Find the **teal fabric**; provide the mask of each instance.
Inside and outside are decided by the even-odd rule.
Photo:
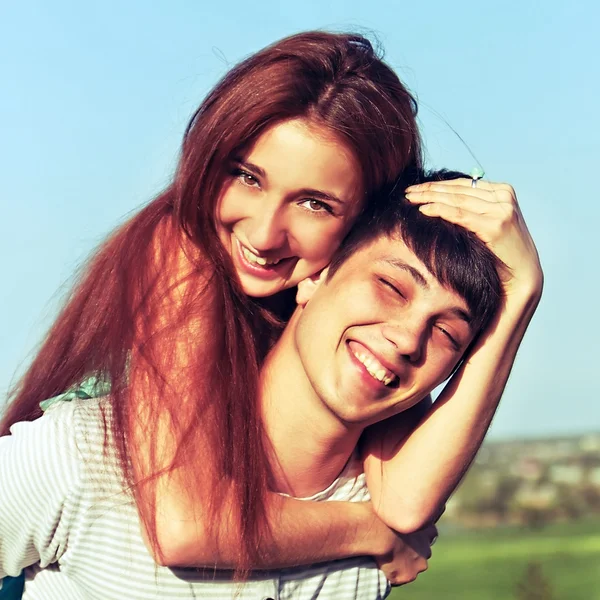
[[[54,397],[41,402],[40,406],[44,411],[57,402],[66,401],[70,401],[74,399],[86,399],[97,398],[109,394],[111,389],[110,383],[106,379],[91,376],[76,387],[70,389],[65,392]]]
[[[101,397],[110,393],[110,383],[105,379],[92,376],[83,381],[80,385],[52,398],[40,402],[40,406],[44,412],[51,406],[57,402],[68,401],[75,399],[88,399]],[[22,572],[20,576],[15,578],[7,577],[2,580],[2,586],[0,589],[0,600],[21,600],[24,588],[24,575]]]
[[[2,587],[0,590],[0,600],[20,600],[22,596],[24,585],[24,575],[22,574],[17,578],[7,577],[2,580]]]

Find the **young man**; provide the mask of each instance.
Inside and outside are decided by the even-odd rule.
[[[367,500],[358,446],[373,449],[364,466],[383,472],[383,484],[398,487],[399,531],[413,531],[431,520],[468,465],[490,421],[519,342],[540,296],[541,281],[530,281],[539,263],[527,233],[513,213],[499,234],[481,242],[461,228],[423,216],[416,207],[394,200],[363,222],[347,240],[330,267],[317,278],[303,282],[298,291],[299,306],[263,369],[262,408],[271,450],[274,489],[279,492],[315,500]],[[21,466],[24,473],[35,466],[33,496],[43,498],[43,511],[29,511],[34,524],[20,523],[21,539],[10,524],[12,511],[18,511],[19,494],[0,500],[0,561],[0,575],[16,572],[15,565],[35,565],[36,577],[30,589],[41,597],[164,598],[181,596],[259,598],[381,598],[390,589],[372,559],[358,555],[375,553],[367,543],[354,545],[353,558],[256,574],[240,588],[218,572],[156,567],[144,544],[134,503],[122,489],[113,453],[102,454],[102,429],[96,426],[106,418],[101,402],[75,401],[56,406],[41,420],[16,426],[11,437],[0,440],[7,482]],[[465,381],[473,363],[477,369],[467,396],[439,402],[407,440],[398,432],[391,442],[381,440],[372,424],[390,419],[417,404],[454,370],[472,346],[475,351],[457,375]],[[463,184],[447,182],[442,193],[436,187],[423,191],[423,198],[445,206],[436,211],[447,211],[464,195]],[[175,564],[227,564],[226,549],[213,545],[206,561],[178,559]],[[403,557],[418,562],[418,555],[389,543],[393,575]],[[490,246],[510,271],[500,284],[496,259],[485,245]],[[202,527],[188,527],[197,546],[206,543]],[[485,238],[488,232],[476,219],[471,217],[471,228]],[[468,195],[471,210],[491,201]],[[488,213],[462,210],[456,219]],[[393,510],[375,497],[376,510]],[[381,483],[374,479],[376,495],[382,498]],[[290,564],[281,546],[281,564]],[[427,452],[437,442],[446,446]]]
[[[330,266],[315,278],[302,281],[298,288],[298,306],[284,332],[270,354],[263,369],[263,412],[279,473],[279,490],[297,496],[309,495],[327,487],[351,457],[366,427],[412,408],[452,374],[477,335],[486,328],[500,306],[501,288],[495,258],[485,245],[449,223],[434,223],[405,202],[381,217],[386,227],[369,222],[357,229]]]
[[[491,323],[501,304],[502,289],[495,257],[483,243],[458,226],[424,217],[417,208],[403,201],[391,204],[358,226],[334,259],[331,266],[317,277],[300,282],[297,296],[298,306],[283,334],[271,352],[264,367],[262,406],[267,433],[273,448],[272,461],[276,490],[297,497],[310,497],[336,482],[348,483],[349,469],[357,476],[363,469],[357,453],[365,428],[413,408],[454,371],[476,339]],[[311,598],[309,590],[344,598],[339,589],[347,590],[357,585],[357,574],[350,569],[357,564],[363,569],[358,580],[364,587],[359,597],[378,597],[374,591],[380,574],[367,568],[368,563],[343,560],[320,568],[328,577],[294,573],[295,587]],[[412,553],[413,564],[404,564],[409,580],[425,568],[430,532],[417,542],[426,548],[419,556]],[[413,481],[421,478],[418,470],[431,468],[417,459]],[[364,493],[362,499],[368,499],[363,478],[351,482]],[[446,500],[436,489],[430,492],[438,506]],[[397,578],[407,577],[399,566]],[[329,586],[335,576],[336,591]],[[351,499],[340,494],[335,499]],[[425,526],[425,520],[414,527]]]

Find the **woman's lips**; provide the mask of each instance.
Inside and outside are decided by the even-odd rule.
[[[271,259],[266,259],[257,255],[244,246],[237,237],[233,236],[235,241],[237,263],[243,270],[253,276],[268,280],[274,279],[283,276],[289,269],[294,257],[288,257],[275,260]],[[265,264],[260,264],[264,261]]]

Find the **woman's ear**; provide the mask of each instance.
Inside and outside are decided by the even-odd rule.
[[[316,290],[327,277],[328,268],[325,268],[318,273],[299,282],[297,288],[296,301],[299,306],[305,306],[312,297]]]

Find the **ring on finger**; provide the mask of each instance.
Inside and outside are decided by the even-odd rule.
[[[470,175],[472,179],[471,184],[471,188],[476,188],[478,180],[482,178],[485,174],[482,168],[478,167],[476,167],[471,170]]]

